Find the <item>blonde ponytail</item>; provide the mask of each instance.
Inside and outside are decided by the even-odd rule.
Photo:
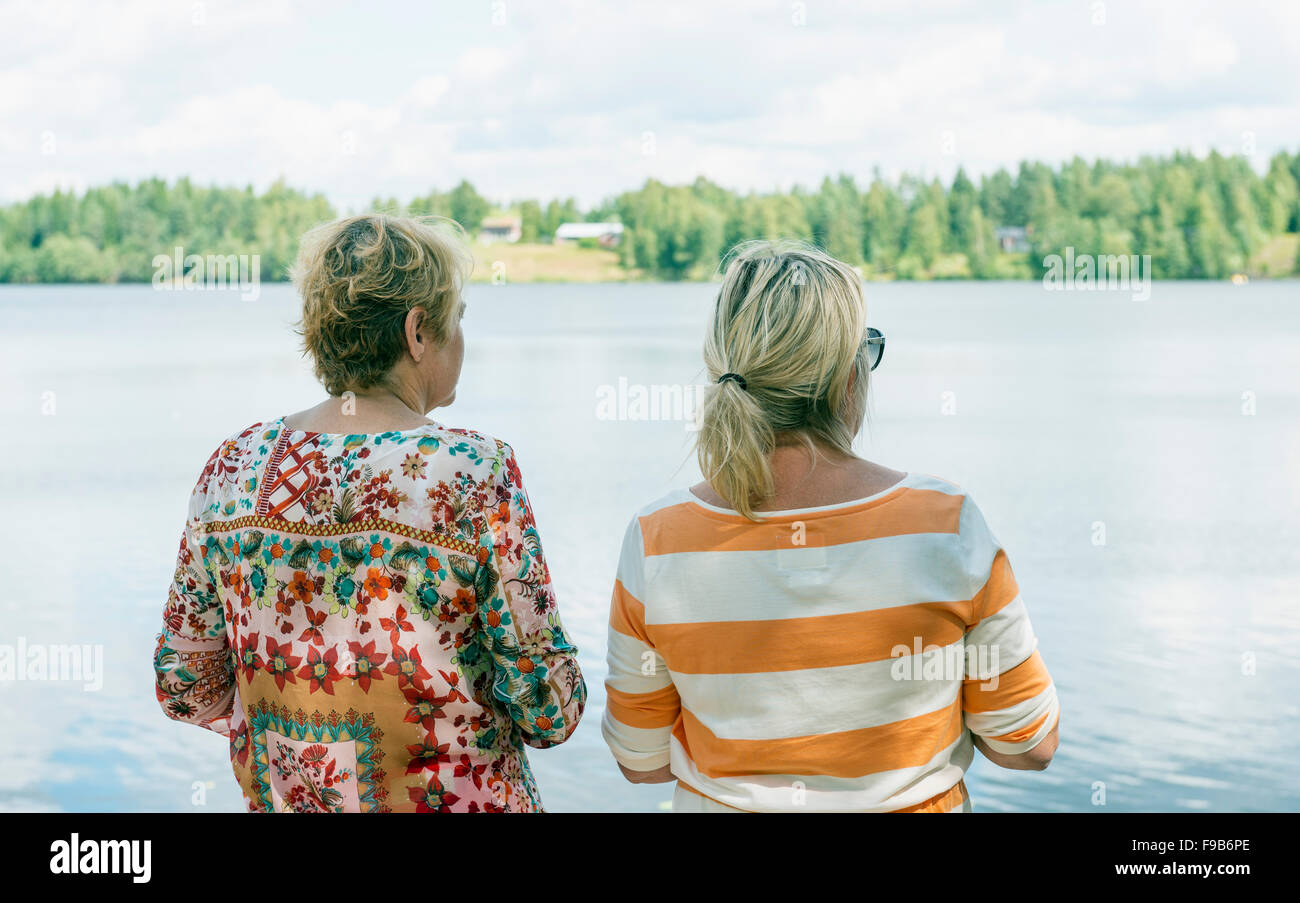
[[[768,456],[775,446],[775,436],[758,402],[738,383],[728,380],[717,385],[705,398],[700,415],[700,429],[697,435],[697,450],[702,470],[715,491],[747,517],[752,517],[751,500],[769,497],[774,490]]]
[[[865,411],[868,370],[864,305],[860,277],[852,268],[817,249],[801,243],[752,242],[736,248],[727,262],[704,346],[704,360],[712,385],[702,401],[696,442],[701,471],[713,489],[744,517],[756,521],[755,508],[773,495],[774,487],[769,461],[779,434],[794,434],[810,445],[815,439],[848,455]]]

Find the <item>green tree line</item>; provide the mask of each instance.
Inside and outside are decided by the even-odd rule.
[[[0,282],[142,282],[153,278],[155,255],[172,256],[174,247],[182,246],[185,254],[260,254],[262,278],[281,279],[296,255],[299,237],[309,228],[334,216],[334,210],[322,195],[308,196],[278,182],[259,195],[250,188],[204,188],[182,179],[171,185],[153,178],[132,186],[122,183],[93,188],[80,195],[58,191],[0,209]]]
[[[669,186],[653,180],[584,211],[574,200],[522,200],[497,208],[467,182],[405,202],[376,198],[371,209],[451,217],[473,233],[494,208],[519,216],[523,242],[548,242],[561,222],[618,220],[626,228],[618,251],[624,266],[648,277],[673,280],[710,277],[726,249],[743,239],[784,237],[810,240],[876,278],[1037,278],[1043,258],[1071,246],[1077,255],[1150,255],[1155,278],[1221,278],[1263,266],[1274,276],[1300,268],[1300,153],[1279,152],[1260,175],[1246,158],[1179,153],[1127,163],[1075,159],[1056,167],[1029,161],[973,180],[960,168],[949,183],[906,176],[894,182],[876,175],[865,185],[846,175],[826,178],[816,190],[737,193],[702,178],[689,185]],[[131,185],[118,182],[79,194],[58,191],[0,208],[0,282],[90,282],[149,281],[155,256],[183,246],[186,254],[260,254],[262,278],[284,279],[303,231],[338,214],[322,195],[303,193],[278,182],[259,195],[250,188],[199,187],[184,178],[172,184],[154,178]]]
[[[1002,169],[979,179],[978,185],[960,168],[949,184],[907,176],[892,184],[878,175],[865,187],[846,175],[824,179],[817,191],[736,194],[701,178],[689,186],[667,186],[654,181],[609,203],[608,212],[625,224],[624,263],[665,279],[698,278],[713,271],[722,253],[740,240],[767,237],[805,238],[879,278],[1036,278],[1042,275],[1042,258],[1073,246],[1076,255],[1150,255],[1155,278],[1221,278],[1246,270],[1261,252],[1280,249],[1287,254],[1279,271],[1290,274],[1299,266],[1294,235],[1300,231],[1300,154],[1276,154],[1261,177],[1244,157],[1176,155],[1125,164],[1075,159],[1055,169],[1043,163],[1022,163],[1014,174]],[[1028,246],[1022,253],[1005,253],[1000,237],[1012,248]],[[1024,229],[1024,235],[1002,233],[1007,227]]]

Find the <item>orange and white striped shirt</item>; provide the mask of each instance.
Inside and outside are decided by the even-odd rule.
[[[832,506],[765,513],[757,524],[681,489],[642,509],[626,530],[611,607],[603,736],[621,765],[642,772],[670,765],[681,786],[719,805],[750,811],[875,811],[968,809],[962,778],[973,757],[972,730],[997,752],[1023,754],[1047,736],[1058,719],[1059,704],[1006,556],[973,501],[956,486],[937,478],[909,473],[899,484],[872,497]]]

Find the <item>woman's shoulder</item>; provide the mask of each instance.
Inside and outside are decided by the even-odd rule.
[[[279,421],[273,417],[257,421],[227,434],[221,439],[214,453],[219,454],[233,453],[238,450],[253,448],[260,442],[269,439],[273,439],[279,430]]]
[[[279,431],[278,424],[272,420],[256,422],[226,435],[210,453],[200,481],[240,470],[254,463],[253,459],[266,456]]]
[[[633,512],[629,520],[629,528],[647,521],[673,520],[691,509],[692,502],[700,501],[689,488],[676,488],[666,492],[647,503],[642,505]]]
[[[698,527],[709,520],[708,506],[687,488],[676,488],[666,492],[635,510],[628,519],[624,528],[622,553],[625,559],[655,554],[673,543],[664,541],[671,537],[699,533]]]
[[[905,482],[909,489],[914,490],[918,500],[946,512],[952,522],[952,532],[957,534],[964,540],[981,540],[988,531],[982,512],[968,489],[951,480],[930,474],[909,472]]]
[[[508,442],[494,435],[475,429],[434,424],[422,432],[417,446],[431,466],[425,475],[436,480],[446,479],[448,474],[472,475],[479,480],[489,480],[513,487],[522,482],[514,449]]]
[[[967,491],[955,482],[939,476],[913,471],[908,471],[904,483],[910,489],[925,492],[931,492],[957,499],[963,499],[968,495]]]
[[[983,511],[967,489],[949,480],[926,474],[912,474],[911,479],[913,488],[931,493],[931,504],[943,508],[947,528],[943,531],[952,535],[951,548],[961,568],[973,574],[987,576],[989,569],[989,563],[1002,547],[1000,542],[990,526]]]
[[[259,421],[229,433],[211,448],[192,490],[189,504],[191,517],[205,516],[218,511],[229,513],[239,507],[239,496],[250,494],[256,490],[257,478],[252,475],[270,451],[276,432],[273,421]]]
[[[507,442],[491,434],[468,428],[447,426],[440,424],[433,424],[433,435],[437,435],[447,448],[454,452],[472,453],[479,457],[491,458],[513,454],[513,449]]]

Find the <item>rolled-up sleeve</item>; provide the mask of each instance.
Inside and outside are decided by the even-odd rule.
[[[627,769],[635,771],[652,771],[669,764],[671,733],[680,712],[680,699],[664,661],[651,642],[645,624],[643,569],[643,548],[639,521],[634,519],[626,530],[611,602],[607,649],[606,707],[602,720],[602,734],[616,760]]]
[[[965,567],[974,587],[970,620],[965,638],[967,668],[962,690],[962,705],[966,725],[996,752],[1012,755],[1028,752],[1046,738],[1058,721],[1060,705],[1054,684],[1038,648],[1038,643],[1006,553],[997,542],[973,501],[968,496],[963,503],[960,528]]]

